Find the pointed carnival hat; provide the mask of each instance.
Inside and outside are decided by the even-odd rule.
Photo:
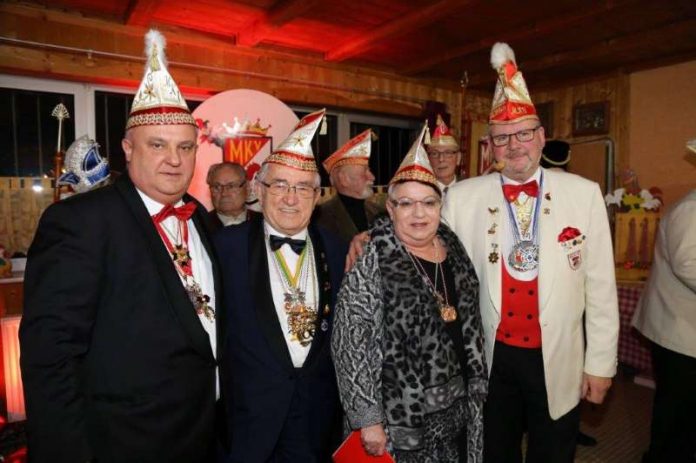
[[[527,119],[539,119],[531,99],[522,73],[518,70],[513,50],[508,44],[498,42],[491,49],[491,62],[493,69],[497,71],[498,76],[489,119],[489,124],[504,124],[517,122]]]
[[[367,129],[350,140],[339,149],[326,159],[323,163],[325,170],[330,173],[334,168],[346,165],[368,165],[371,152],[372,130]]]
[[[312,149],[311,144],[312,139],[324,116],[327,109],[321,109],[302,118],[295,127],[290,134],[278,147],[272,154],[265,159],[264,164],[269,163],[279,164],[303,171],[317,172],[318,170]]]
[[[449,146],[454,147],[458,149],[459,146],[450,129],[446,124],[439,113],[437,116],[435,127],[430,141],[429,146]]]
[[[145,73],[139,88],[134,98],[127,124],[125,129],[145,125],[170,125],[189,124],[196,127],[196,123],[177,85],[167,69],[167,63],[165,53],[166,41],[163,35],[155,30],[150,30],[145,37],[145,50],[146,58]]]
[[[390,185],[402,182],[411,181],[417,181],[432,186],[438,194],[442,194],[440,190],[426,151],[424,147],[424,139],[428,129],[426,121],[421,131],[401,163],[396,173],[389,183]]]

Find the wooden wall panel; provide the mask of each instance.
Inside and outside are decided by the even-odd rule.
[[[371,68],[329,63],[309,56],[305,57],[267,50],[235,47],[226,38],[217,38],[178,29],[163,29],[168,41],[167,51],[171,72],[184,92],[211,94],[234,88],[248,88],[271,93],[286,102],[413,117],[420,117],[424,102],[431,100],[446,103],[453,120],[453,127],[458,128],[461,121],[461,90],[457,84],[432,80],[411,78]],[[96,19],[90,19],[67,13],[17,4],[2,4],[0,10],[0,71],[38,77],[126,86],[135,89],[142,76],[144,63],[143,44],[144,28]]]

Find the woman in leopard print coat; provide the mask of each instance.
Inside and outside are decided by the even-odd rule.
[[[341,399],[346,415],[348,430],[360,430],[362,443],[367,453],[377,455],[386,450],[393,454],[397,463],[453,463],[482,461],[483,433],[482,409],[487,390],[487,372],[483,354],[482,330],[478,304],[478,283],[474,269],[461,243],[451,230],[439,221],[441,199],[439,189],[428,183],[410,181],[390,187],[389,216],[378,220],[370,231],[370,239],[362,255],[344,279],[337,302],[332,340],[332,349]]]

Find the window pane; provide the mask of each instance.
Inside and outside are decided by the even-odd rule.
[[[2,116],[0,134],[6,142],[0,152],[0,176],[41,176],[48,173],[53,167],[53,159],[57,145],[58,121],[52,115],[53,108],[60,103],[65,105],[71,117],[63,120],[62,150],[66,148],[75,139],[74,118],[74,96],[69,94],[29,91],[5,88],[0,88],[0,102],[6,110]]]
[[[13,99],[12,93],[6,89],[0,89],[0,108],[5,108],[5,111],[0,111],[0,139],[5,141],[0,146],[0,176],[16,176],[17,174],[14,156],[15,150],[15,144],[12,103]]]
[[[351,122],[350,127],[350,136],[353,137],[371,127],[379,139],[372,144],[370,160],[370,168],[375,176],[375,185],[386,185],[396,172],[402,160],[405,156],[413,141],[418,134],[418,130],[396,127],[366,124],[355,122]]]

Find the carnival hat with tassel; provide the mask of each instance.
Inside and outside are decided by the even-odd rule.
[[[371,143],[373,134],[371,129],[367,129],[350,140],[325,160],[322,164],[329,174],[333,169],[345,165],[368,165],[371,153]]]
[[[176,83],[167,70],[167,62],[165,54],[166,40],[160,32],[155,30],[150,30],[145,37],[145,51],[146,57],[145,74],[134,98],[127,124],[126,129],[146,125],[173,125],[188,124],[196,127],[196,123]]]
[[[432,186],[438,194],[441,194],[440,188],[424,147],[424,143],[428,137],[427,121],[422,128],[420,134],[416,139],[398,168],[396,173],[389,183],[390,185],[408,181],[415,181]]]
[[[460,148],[450,129],[444,121],[441,115],[438,114],[433,132],[429,146],[435,146],[452,147],[458,149]]]
[[[539,119],[529,94],[523,75],[518,69],[515,59],[515,55],[512,49],[508,44],[498,42],[491,49],[491,66],[497,71],[498,76],[489,119],[489,124],[506,124],[518,122],[527,119]]]
[[[265,159],[264,164],[270,163],[282,165],[304,171],[318,172],[318,169],[311,145],[312,140],[325,115],[326,109],[322,109],[306,116],[301,119],[291,132],[289,136]]]

